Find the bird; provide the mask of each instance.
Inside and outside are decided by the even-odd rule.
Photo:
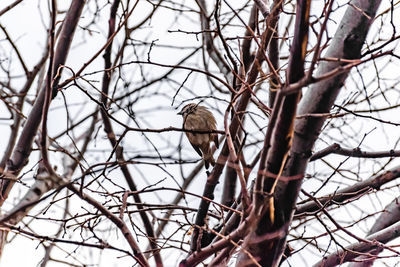
[[[184,106],[181,111],[176,114],[182,115],[183,119],[183,129],[189,130],[200,131],[209,131],[216,130],[216,121],[212,113],[205,107],[194,103],[191,103]],[[190,143],[194,149],[204,160],[206,169],[208,169],[210,164],[215,167],[215,161],[213,157],[211,148],[210,146],[212,141],[218,149],[219,145],[217,133],[202,133],[186,132],[186,135]]]

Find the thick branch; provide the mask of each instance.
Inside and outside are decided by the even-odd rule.
[[[5,175],[6,177],[8,172],[10,172],[11,176],[16,176],[28,162],[28,158],[30,154],[33,140],[36,135],[38,127],[41,122],[42,110],[45,97],[45,86],[40,92],[31,111],[26,123],[10,159],[7,164]],[[71,5],[64,20],[61,33],[56,48],[52,72],[55,76],[53,80],[52,89],[52,99],[56,96],[58,89],[57,85],[61,77],[62,68],[59,69],[60,66],[64,65],[67,57],[74,33],[80,17],[85,1],[79,0],[74,0]],[[14,183],[12,180],[2,180],[1,185],[1,193],[0,206],[7,197]]]
[[[331,267],[339,265],[352,260],[360,256],[360,253],[366,253],[377,248],[380,248],[383,244],[388,242],[400,236],[400,221],[388,227],[364,238],[370,242],[359,242],[346,247],[345,250],[340,249],[340,250],[326,257],[322,260],[314,265],[314,267]]]
[[[370,178],[364,181],[355,184],[346,188],[339,190],[334,193],[318,198],[318,199],[322,204],[325,207],[336,204],[340,204],[347,200],[359,197],[367,192],[372,189],[379,190],[381,186],[396,179],[400,176],[400,167],[398,166],[384,173]],[[309,200],[304,203],[298,205],[295,214],[300,216],[304,213],[314,212],[319,209],[315,202],[313,200]]]
[[[267,27],[262,36],[261,46],[258,48],[256,56],[250,69],[247,75],[247,79],[242,85],[239,91],[241,95],[235,108],[236,113],[232,119],[229,130],[232,136],[236,137],[239,128],[240,122],[243,116],[243,112],[246,108],[251,96],[251,90],[259,74],[258,66],[265,60],[265,48],[272,35],[271,27],[268,27],[272,20],[267,20]],[[208,178],[202,195],[209,199],[214,199],[213,193],[218,182],[218,181],[229,155],[229,150],[227,141],[225,141],[220,154],[216,162],[216,164]],[[204,225],[206,216],[209,208],[210,202],[202,198],[199,209],[197,214],[195,224],[200,227]],[[197,250],[197,241],[199,232],[199,228],[196,227],[193,234],[191,246],[191,250],[193,251]],[[238,95],[234,97],[240,97]]]
[[[367,234],[369,236],[378,232],[400,221],[400,197],[397,197],[390,203],[386,206],[381,214],[377,219]],[[374,261],[378,258],[377,255],[382,252],[384,248],[379,247],[369,252],[372,256],[366,257],[364,256],[356,259],[360,261],[360,262],[350,264],[349,267],[368,267],[373,266]]]
[[[296,11],[296,20],[293,44],[291,48],[290,60],[287,75],[288,79],[284,88],[281,89],[276,97],[270,121],[264,142],[264,146],[261,154],[259,170],[257,175],[253,197],[254,207],[251,214],[254,227],[251,234],[247,236],[244,242],[248,244],[247,248],[262,266],[277,266],[284,251],[284,246],[280,240],[271,240],[259,238],[263,241],[257,242],[252,241],[267,234],[276,231],[277,227],[282,227],[281,221],[275,221],[275,213],[273,205],[274,198],[269,201],[265,201],[268,194],[273,194],[278,180],[281,175],[290,147],[293,134],[293,127],[296,116],[296,109],[300,96],[300,92],[291,95],[283,96],[282,93],[288,88],[289,84],[299,81],[304,75],[304,63],[306,52],[306,48],[308,40],[309,14],[311,2],[307,0],[297,2]],[[239,257],[238,266],[242,260],[248,260],[249,256],[241,251]],[[272,253],[266,252],[273,247],[279,248]],[[276,176],[266,175],[266,172]]]
[[[331,42],[325,57],[329,57],[343,59],[359,59],[364,42],[371,24],[375,16],[376,11],[381,1],[365,0],[353,0],[350,3],[334,37]],[[311,151],[325,121],[326,117],[314,117],[310,116],[296,120],[293,141],[289,156],[289,160],[285,167],[284,176],[291,176],[304,174],[307,166]],[[320,114],[329,112],[347,76],[349,71],[346,71],[341,74],[329,79],[324,80],[314,84],[304,95],[298,110],[298,115],[309,114]],[[276,195],[278,209],[282,212],[285,225],[290,225],[292,218],[292,214],[302,183],[302,179],[298,179],[287,182],[283,181],[278,184]],[[326,73],[346,63],[337,61],[335,62],[320,62],[317,71],[317,77],[321,76]],[[273,247],[267,254],[273,254],[278,253],[285,248],[284,237],[278,245]]]
[[[396,157],[400,156],[400,151],[396,150],[382,151],[371,152],[363,151],[359,148],[350,149],[344,148],[341,147],[340,144],[334,143],[326,148],[313,154],[310,158],[310,162],[318,159],[330,154],[335,154],[352,157],[365,158],[371,158],[392,157]]]

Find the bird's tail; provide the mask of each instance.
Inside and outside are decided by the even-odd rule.
[[[209,168],[209,164],[212,164],[210,165],[215,166],[215,161],[211,152],[211,150],[209,153],[205,154],[204,155],[205,166],[207,170]]]

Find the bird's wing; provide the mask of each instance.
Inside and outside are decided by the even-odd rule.
[[[190,142],[189,142],[198,154],[202,157],[203,157],[201,150]]]
[[[215,144],[216,147],[219,148],[219,145],[218,134],[214,134],[214,140],[213,140]]]

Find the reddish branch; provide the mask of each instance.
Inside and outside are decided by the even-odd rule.
[[[52,237],[48,235],[40,235],[33,232],[30,232],[26,230],[12,224],[4,223],[4,222],[0,224],[2,224],[2,228],[5,230],[11,231],[40,240],[40,242],[48,241],[52,243],[52,244],[59,243],[63,243],[70,244],[78,246],[95,248],[102,249],[110,249],[115,250],[130,255],[132,254],[128,251],[114,247],[106,243],[98,244],[90,243],[86,241],[77,241]]]
[[[24,0],[16,0],[16,1],[10,4],[1,10],[0,11],[0,16],[4,15],[7,12],[16,6]]]
[[[274,33],[269,44],[268,51],[268,56],[270,60],[271,64],[269,67],[270,67],[270,73],[276,73],[279,68],[279,53],[278,40],[279,42],[278,33],[278,28],[279,24],[277,22],[276,24],[276,28],[274,29]],[[271,75],[269,82],[270,87],[269,90],[269,107],[272,108],[274,103],[277,90],[279,90],[281,86],[279,82],[280,82],[280,79],[274,75]]]
[[[77,195],[83,200],[84,200],[93,206],[97,209],[112,222],[118,227],[131,248],[134,254],[135,258],[140,265],[141,266],[150,266],[137,244],[135,240],[124,221],[117,216],[112,213],[109,210],[87,194],[85,194],[71,184],[66,187]]]
[[[245,78],[245,74],[253,60],[253,56],[251,54],[251,44],[254,37],[254,32],[256,24],[258,11],[256,6],[257,5],[253,4],[250,14],[249,21],[246,27],[245,37],[242,43],[240,54],[241,54],[241,63],[238,71],[235,63],[234,68],[235,75],[233,77],[232,83],[236,89],[240,87],[241,83]],[[225,173],[221,203],[228,206],[232,205],[235,199],[236,186],[237,182],[237,174],[235,168],[230,167],[229,162]],[[229,51],[229,49],[225,39],[223,39],[222,34],[217,26],[218,34],[223,42],[225,51]],[[242,135],[243,130],[239,129],[235,143],[240,143],[238,142]],[[214,18],[219,26],[219,19],[216,13]],[[231,110],[232,116],[234,116],[234,110]],[[231,98],[234,98],[235,94],[231,94]],[[234,61],[231,59],[232,63]]]
[[[390,203],[386,206],[369,231],[368,230],[367,236],[374,234],[400,221],[400,197],[397,197]],[[369,267],[373,266],[375,260],[379,258],[378,256],[384,249],[384,247],[378,247],[368,253],[372,255],[364,256],[355,259],[360,262],[355,262],[349,265],[349,267]]]
[[[7,165],[2,177],[17,177],[23,167],[27,164],[31,151],[32,144],[35,137],[42,118],[42,114],[46,91],[46,86],[44,86],[37,97],[23,129],[14,148],[14,136],[11,141],[8,147],[6,156],[10,154],[11,149],[14,149],[9,160],[7,156]],[[50,93],[51,98],[55,97],[57,93],[57,87],[62,71],[62,67],[59,71],[60,66],[65,64],[74,33],[76,27],[78,23],[85,2],[80,0],[74,0],[71,4],[64,21],[54,56],[53,64],[51,66],[53,75],[57,72],[57,77],[48,76],[47,78],[52,85]],[[4,203],[16,180],[14,179],[1,179],[0,184],[0,207]],[[26,84],[22,91],[23,94],[19,101],[19,107],[22,108],[22,104],[25,96],[33,82],[35,77],[39,70],[39,67],[43,65],[47,57],[43,57],[42,61],[34,68],[33,72],[28,75]],[[0,231],[0,247],[1,253],[7,235],[7,231]],[[15,131],[15,137],[21,121],[18,117],[13,124],[17,127],[12,131]]]
[[[381,1],[375,1],[353,0],[350,3],[334,37],[331,42],[325,56],[342,59],[359,59],[361,54],[361,50],[374,17],[377,9]],[[284,176],[290,176],[305,172],[314,144],[319,135],[326,118],[320,117],[307,116],[303,118],[296,120],[294,136],[289,160],[285,167]],[[329,112],[350,70],[339,74],[332,78],[322,80],[314,84],[308,89],[303,97],[298,111],[299,115],[308,114],[320,114]],[[280,202],[279,208],[285,216],[285,221],[291,222],[292,218],[292,212],[294,208],[298,194],[301,188],[302,180],[294,180],[287,183],[280,183],[278,186],[278,193],[277,198]],[[345,66],[349,63],[343,62],[329,62],[321,61],[318,67],[316,76],[319,77],[341,66]],[[282,246],[275,246],[270,252],[272,255],[282,250],[285,243],[281,242]],[[368,17],[364,15],[368,13]],[[358,7],[356,10],[354,6]]]
[[[41,122],[42,112],[45,96],[46,89],[42,87],[30,113],[9,161],[7,163],[6,170],[3,176],[17,176],[24,166],[28,163],[28,159],[31,152],[32,144],[37,132],[37,130]],[[57,85],[61,77],[62,69],[60,66],[64,65],[66,60],[76,27],[78,23],[85,2],[80,0],[73,0],[64,20],[62,28],[55,52],[52,72],[57,74],[53,81],[52,92],[52,99],[57,95],[58,89]],[[14,181],[2,179],[0,188],[1,190],[0,207],[8,196],[8,195],[14,183]]]
[[[123,153],[123,149],[117,140],[109,117],[106,111],[108,107],[107,101],[109,98],[108,94],[110,81],[111,81],[111,71],[105,71],[103,75],[102,84],[102,95],[101,100],[102,106],[100,110],[104,125],[104,129],[111,144],[116,153],[116,156],[118,163],[131,191],[136,191],[137,189],[136,185],[126,163]],[[150,220],[147,214],[144,210],[144,206],[140,204],[142,201],[139,195],[135,194],[134,199],[138,206],[140,216],[147,234],[157,267],[163,266],[159,248],[156,242],[156,236]],[[112,42],[115,36],[115,23],[117,10],[120,2],[119,0],[115,0],[111,6],[109,24],[109,29],[107,45],[103,55],[105,63],[104,68],[107,70],[111,68],[111,62]]]
[[[264,18],[267,18],[269,14],[269,9],[267,5],[267,4],[260,0],[254,0],[254,1],[257,6],[257,7],[261,12]],[[266,1],[267,3],[269,2],[267,1]]]
[[[315,153],[310,157],[310,161],[313,161],[321,158],[326,156],[327,155],[331,154],[335,154],[352,157],[363,158],[370,158],[393,157],[399,157],[400,155],[400,151],[396,150],[382,151],[371,152],[363,151],[359,148],[350,149],[342,148],[339,144],[335,143],[331,145],[322,150]]]
[[[343,189],[336,191],[336,192],[326,196],[320,197],[318,199],[324,207],[332,205],[338,205],[343,203],[344,201],[357,198],[362,195],[373,189],[378,191],[381,187],[381,186],[396,179],[400,177],[400,167],[396,167],[384,173],[370,178],[364,181],[355,184]],[[304,213],[309,213],[317,211],[319,208],[313,200],[308,200],[300,204],[296,208],[296,215],[300,216]]]
[[[221,54],[216,48],[214,44],[212,35],[211,34],[210,24],[210,20],[208,15],[206,1],[204,0],[197,0],[196,2],[200,10],[200,14],[201,28],[203,32],[202,36],[203,40],[203,44],[209,56],[214,62],[218,67],[221,73],[225,74],[227,76],[231,74],[231,71],[229,66],[226,62],[224,58]]]
[[[251,54],[251,45],[254,35],[254,31],[256,26],[257,16],[258,9],[257,9],[256,5],[253,5],[250,13],[249,22],[248,22],[244,36],[245,37],[242,43],[241,51],[242,55],[242,64],[241,68],[244,70],[241,70],[239,74],[245,73],[249,68],[250,64],[252,63],[254,59],[252,55]]]
[[[245,235],[248,223],[245,219],[237,230],[225,237],[225,238],[213,243],[213,244],[206,247],[198,251],[195,251],[184,260],[180,263],[179,267],[188,267],[195,266],[215,253],[222,250],[231,244],[231,242],[237,242],[241,237]]]
[[[272,14],[267,21],[267,29],[262,33],[261,44],[257,50],[256,56],[250,69],[247,75],[246,81],[241,86],[239,90],[235,95],[234,99],[239,98],[235,107],[236,114],[233,116],[229,131],[230,131],[232,137],[236,137],[242,117],[252,94],[251,91],[259,74],[258,66],[265,60],[265,52],[266,46],[272,35],[272,29],[275,27],[270,27],[274,17]],[[227,141],[225,141],[220,154],[216,162],[216,164],[208,178],[203,192],[203,196],[210,199],[214,199],[214,191],[226,162],[229,156],[229,150]],[[199,208],[199,210],[196,217],[195,224],[200,227],[204,226],[206,215],[208,211],[210,203],[202,199]],[[195,251],[199,248],[197,247],[199,234],[199,229],[197,226],[193,233],[191,244],[191,252]]]
[[[24,60],[23,59],[21,54],[15,43],[11,38],[8,33],[5,27],[0,24],[0,28],[1,28],[6,38],[10,44],[13,48],[22,67],[24,71],[26,76],[28,77],[29,76],[29,72]]]
[[[188,187],[194,179],[199,174],[202,169],[204,165],[204,161],[199,162],[189,175],[185,178],[183,183],[181,187],[182,192],[179,192],[171,203],[172,205],[176,205],[181,201],[184,196],[184,193]],[[172,208],[171,210],[166,211],[156,231],[156,236],[159,237],[166,225],[169,219],[173,212]]]
[[[250,197],[247,191],[247,179],[245,178],[241,168],[240,167],[238,155],[237,155],[235,147],[232,136],[229,130],[228,121],[229,109],[229,107],[225,113],[224,120],[224,126],[226,133],[225,133],[227,145],[228,145],[230,161],[232,162],[234,167],[233,168],[237,174],[239,178],[240,185],[241,191],[241,203],[243,207],[244,216],[247,216],[247,212],[250,205]]]
[[[43,107],[42,112],[42,128],[40,140],[40,148],[42,156],[43,164],[47,170],[48,173],[53,174],[54,172],[49,160],[48,156],[47,147],[47,120],[48,112],[50,105],[52,97],[52,91],[53,81],[55,77],[55,73],[52,68],[54,59],[55,28],[57,9],[56,0],[51,0],[51,10],[52,8],[51,17],[49,38],[49,49],[50,53],[49,58],[49,63],[46,80],[45,94]]]
[[[274,194],[275,187],[283,169],[291,144],[293,133],[293,127],[296,116],[296,112],[297,104],[301,95],[300,92],[291,95],[283,96],[283,94],[289,85],[298,81],[304,76],[304,63],[308,38],[308,31],[309,25],[308,21],[311,2],[310,0],[305,0],[301,1],[297,1],[296,12],[296,19],[294,37],[290,53],[290,59],[287,74],[288,79],[284,87],[277,94],[273,108],[260,159],[260,165],[254,188],[253,199],[254,206],[251,215],[251,226],[250,233],[245,240],[252,255],[256,257],[261,265],[266,266],[278,266],[284,249],[283,243],[281,239],[264,239],[259,242],[251,242],[256,238],[275,231],[284,224],[282,221],[275,221],[275,217],[280,219],[281,216],[278,205],[276,213],[273,204],[274,200],[270,201],[269,197]],[[249,259],[246,254],[240,253],[239,257],[240,261]],[[280,249],[272,253],[268,251],[275,247]],[[277,177],[266,175],[264,173],[269,173],[277,175]]]
[[[20,131],[21,122],[23,118],[23,114],[19,112],[21,112],[23,108],[26,96],[34,81],[38,75],[39,71],[41,70],[45,63],[48,57],[49,45],[47,45],[42,57],[34,67],[28,73],[27,79],[21,90],[18,93],[19,97],[17,102],[15,103],[14,120],[12,125],[10,126],[11,132],[9,136],[9,140],[7,142],[7,147],[4,153],[0,163],[0,171],[6,167],[6,164],[10,157],[13,151],[13,149],[17,140],[19,129]]]
[[[368,252],[376,249],[384,247],[382,245],[400,236],[400,221],[394,224],[365,238],[367,242],[358,242],[346,247],[345,249],[339,249],[338,251],[327,256],[319,262],[314,265],[314,267],[331,267],[339,265],[350,261],[362,255],[369,257],[377,257],[374,255],[368,254]]]

